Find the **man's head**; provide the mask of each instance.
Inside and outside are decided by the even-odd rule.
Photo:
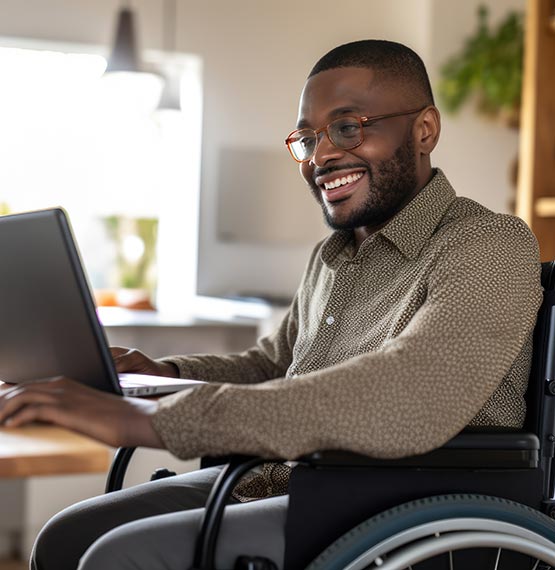
[[[365,40],[340,46],[322,57],[311,71],[301,97],[297,129],[304,129],[288,139],[290,148],[301,163],[301,172],[322,207],[329,226],[340,229],[364,229],[362,233],[375,231],[406,205],[429,180],[432,174],[429,156],[439,137],[439,118],[424,65],[416,53],[401,44],[378,40]],[[312,131],[317,131],[317,144]]]

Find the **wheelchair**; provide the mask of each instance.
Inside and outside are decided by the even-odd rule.
[[[454,570],[511,569],[547,570],[555,565],[555,261],[542,264],[543,301],[534,333],[533,361],[527,395],[527,414],[524,430],[492,429],[486,431],[464,430],[442,447],[424,455],[385,461],[345,451],[320,451],[298,459],[290,477],[284,565],[285,570],[406,570]],[[214,556],[220,524],[227,501],[240,478],[259,464],[276,459],[232,456],[223,458],[202,458],[201,467],[226,463],[208,499],[197,542],[192,570],[215,570]],[[116,453],[107,479],[106,493],[120,489],[134,448],[119,448]],[[278,567],[270,560],[251,557],[246,553],[238,559],[235,570],[271,570]],[[153,479],[173,474],[158,469]]]

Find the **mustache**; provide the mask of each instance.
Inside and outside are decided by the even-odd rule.
[[[348,170],[358,168],[362,168],[368,171],[370,170],[367,164],[355,163],[349,164],[344,164],[336,166],[322,167],[316,167],[313,172],[312,179],[314,183],[317,177],[326,175],[337,171]]]

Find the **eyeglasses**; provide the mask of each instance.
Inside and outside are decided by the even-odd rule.
[[[329,141],[338,148],[348,150],[355,148],[362,144],[364,138],[363,127],[368,127],[373,123],[380,120],[417,113],[421,112],[425,107],[418,109],[368,117],[364,116],[360,117],[349,116],[336,119],[326,126],[316,130],[306,128],[295,130],[286,138],[285,143],[294,160],[301,163],[311,160],[316,151],[320,133],[326,132]]]

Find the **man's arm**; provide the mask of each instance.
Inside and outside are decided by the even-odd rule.
[[[41,382],[4,387],[0,391],[0,425],[7,427],[16,427],[35,421],[49,422],[87,435],[114,447],[127,447],[142,446],[162,448],[164,444],[152,426],[151,417],[156,410],[157,402],[148,399],[123,397],[93,389],[75,381],[60,377]]]
[[[113,446],[132,446],[165,447],[152,425],[151,418],[157,407],[157,402],[139,398],[122,397],[92,389],[70,379],[59,377],[40,382],[19,385],[0,390],[0,425],[15,427],[35,421],[50,422],[87,435]],[[289,365],[296,332],[296,299],[275,334],[260,340],[258,346],[242,354],[221,356],[201,355],[154,360],[137,350],[118,347],[111,348],[117,371],[152,374],[171,377],[183,376],[213,380],[234,380],[238,382],[261,382],[276,375],[281,377]]]
[[[223,382],[237,384],[254,384],[285,376],[292,360],[292,353],[297,335],[297,297],[295,296],[291,306],[274,333],[259,340],[255,346],[241,353],[222,355],[199,354],[193,355],[164,357],[156,362],[176,367],[181,378],[189,378],[203,380],[207,382]]]
[[[137,446],[160,447],[166,446],[153,427],[151,419],[157,408],[157,403],[139,398],[120,397],[92,389],[66,378],[57,378],[0,390],[0,426],[15,427],[35,421],[50,422],[90,436],[115,447]],[[111,348],[117,371],[152,374],[171,377],[181,376],[209,381],[260,382],[284,374],[290,363],[297,332],[297,297],[274,335],[259,340],[258,346],[242,354],[221,356],[202,355],[171,357],[167,359],[153,360],[139,351],[120,347]]]
[[[274,333],[259,340],[256,346],[240,354],[217,355],[203,354],[165,357],[156,362],[177,367],[180,377],[203,380],[210,383],[256,384],[285,376],[293,358],[293,349],[297,341],[298,327],[298,293],[294,298],[290,307],[277,329]],[[322,240],[313,249],[302,279],[300,290],[308,272],[320,253]]]
[[[274,333],[260,339],[255,347],[238,354],[217,355],[203,354],[164,357],[159,359],[152,359],[139,350],[120,347],[112,347],[111,352],[117,371],[122,372],[149,374],[168,377],[199,379],[209,382],[255,383],[284,376],[291,362],[293,346],[296,340],[297,328],[297,298],[295,297],[291,306]]]

